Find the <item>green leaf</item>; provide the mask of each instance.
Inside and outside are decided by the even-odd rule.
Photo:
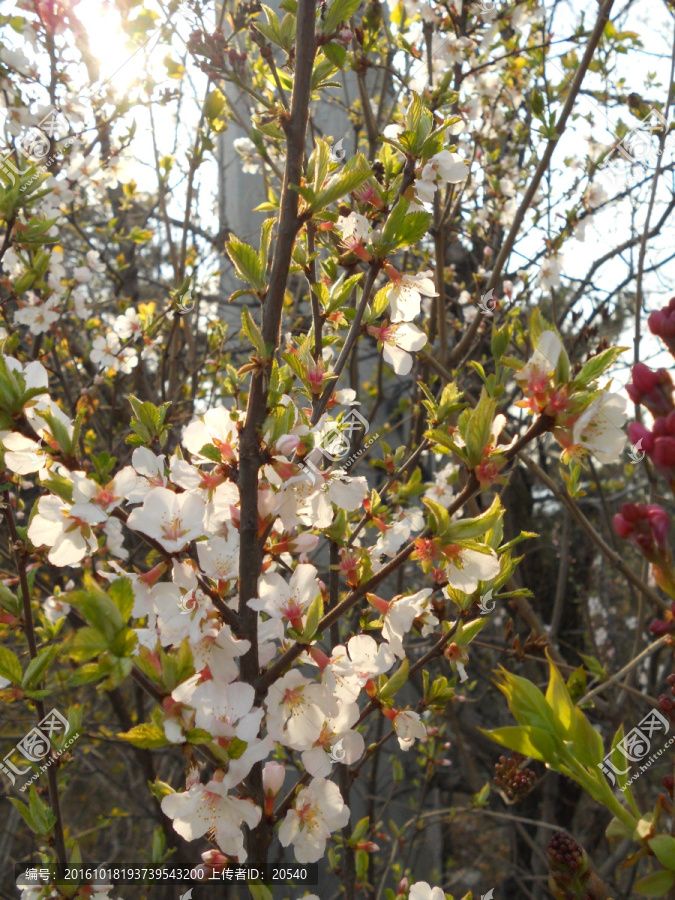
[[[659,834],[648,841],[648,845],[659,861],[668,869],[675,870],[675,837],[664,834]]]
[[[134,603],[134,594],[131,580],[129,578],[121,577],[112,582],[107,589],[110,597],[119,610],[124,623],[128,621],[131,615]]]
[[[431,515],[431,527],[434,534],[445,536],[451,526],[451,522],[450,517],[446,509],[440,504],[429,498],[425,497],[421,500],[429,510]]]
[[[154,782],[147,784],[151,792],[160,803],[164,797],[177,792],[169,785],[169,784],[158,779],[157,778]]]
[[[543,693],[531,682],[527,679],[513,674],[500,667],[499,674],[502,680],[497,682],[498,687],[506,697],[512,714],[520,724],[537,727],[546,731],[553,735],[555,731],[553,714]]]
[[[528,726],[508,726],[491,730],[477,729],[500,745],[512,750],[546,763],[552,764],[557,756],[557,747],[551,735],[539,728]]]
[[[384,686],[378,692],[376,697],[380,700],[387,700],[393,698],[398,691],[407,683],[409,670],[409,660],[406,658],[394,674],[389,678]]]
[[[0,676],[8,679],[15,684],[21,684],[23,674],[21,664],[15,653],[8,648],[0,646]]]
[[[455,636],[455,641],[458,646],[468,646],[488,622],[488,617],[481,617],[466,623],[461,621]]]
[[[603,372],[611,366],[620,355],[628,349],[624,347],[612,347],[591,358],[583,367],[581,371],[575,378],[575,382],[585,386],[597,379]]]
[[[371,171],[357,170],[339,173],[331,177],[327,183],[315,197],[312,203],[312,211],[316,212],[328,206],[343,196],[357,189],[370,177]]]
[[[118,733],[117,737],[130,743],[134,746],[145,749],[157,748],[167,745],[169,742],[165,735],[163,730],[158,726],[151,723],[144,723],[134,727],[127,732],[123,733]]]
[[[667,870],[657,872],[653,873],[641,879],[635,883],[634,888],[637,892],[652,897],[662,897],[675,883],[675,873]]]
[[[211,742],[213,738],[208,731],[200,728],[193,728],[186,732],[186,738],[187,742],[195,744],[207,744]]]
[[[242,307],[242,327],[247,336],[262,358],[267,358],[267,353],[264,340],[259,329],[246,306]]]
[[[575,708],[575,715],[572,733],[572,739],[575,757],[579,759],[583,764],[592,768],[594,775],[598,776],[597,766],[602,762],[604,751],[603,742],[601,736],[593,727],[580,708]]]
[[[252,246],[232,237],[225,245],[225,249],[235,268],[236,273],[240,280],[247,282],[259,293],[263,291],[266,285],[266,281],[262,270],[261,259]]]
[[[556,729],[564,740],[569,739],[575,724],[575,709],[564,681],[560,673],[549,656],[548,658],[550,673],[549,683],[546,693],[546,700],[553,713]]]
[[[78,591],[67,594],[64,598],[69,604],[79,610],[87,621],[91,625],[105,636],[109,642],[113,641],[116,635],[125,625],[119,610],[107,594],[98,587],[90,577],[85,579],[90,591]],[[97,589],[91,589],[92,585]]]
[[[56,657],[58,656],[62,649],[60,645],[52,645],[39,651],[36,657],[32,659],[25,672],[21,683],[22,687],[29,690],[37,688],[42,680],[46,671]]]
[[[10,590],[0,583],[0,606],[17,617],[21,611],[21,605],[19,600]]]
[[[319,623],[323,616],[323,598],[319,592],[308,608],[306,624],[302,636],[302,643],[309,643],[315,634]]]
[[[77,631],[71,642],[69,650],[69,654],[72,659],[77,662],[83,662],[99,655],[107,650],[109,645],[106,636],[96,629],[89,626],[85,626]]]
[[[341,23],[348,20],[356,11],[360,5],[361,0],[334,0],[328,8],[321,29],[322,33],[328,36],[333,34],[338,28]]]
[[[466,418],[460,418],[460,426],[463,426],[463,436],[466,443],[469,465],[472,469],[481,462],[484,449],[489,445],[492,439],[492,429],[497,409],[497,401],[493,397],[489,397],[483,389],[479,402]]]
[[[208,92],[204,105],[204,116],[211,122],[220,116],[224,109],[227,101],[223,93],[217,88]]]
[[[414,244],[423,238],[428,231],[431,221],[431,215],[423,211],[417,211],[408,215],[409,201],[401,196],[387,218],[378,246],[389,251],[399,247]]]
[[[544,101],[541,93],[535,88],[532,92],[530,100],[530,105],[534,115],[538,118],[542,118],[544,111]]]
[[[34,820],[28,805],[15,798],[9,797],[9,800],[20,814],[32,832],[39,834],[39,829]]]
[[[37,833],[47,835],[51,830],[56,822],[56,817],[51,809],[38,795],[35,785],[31,785],[29,793],[29,807],[32,818],[37,827]]]
[[[276,222],[276,218],[268,218],[262,223],[260,245],[258,256],[260,265],[260,272],[264,280],[268,262],[272,231]]]
[[[482,536],[492,529],[505,513],[499,496],[496,496],[488,510],[476,517],[464,519],[450,523],[444,538],[450,541],[466,540]]]

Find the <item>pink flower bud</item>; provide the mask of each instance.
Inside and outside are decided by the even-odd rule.
[[[300,438],[296,435],[289,434],[281,437],[276,443],[275,447],[276,451],[282,455],[287,456],[296,450],[300,443]]]

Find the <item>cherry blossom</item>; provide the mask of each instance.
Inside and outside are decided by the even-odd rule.
[[[382,629],[382,636],[388,643],[396,656],[403,659],[405,655],[402,639],[410,630],[415,619],[424,611],[432,591],[429,587],[408,596],[402,596],[395,598],[388,604],[371,594],[367,595],[369,602],[385,614]]]
[[[326,844],[332,833],[348,824],[350,815],[349,808],[345,805],[338,787],[324,778],[314,778],[308,787],[303,788],[297,796],[294,808],[288,811],[279,831],[279,842],[285,847],[293,845],[296,860],[300,863],[316,862],[323,856]]]
[[[500,569],[499,559],[494,551],[487,547],[485,552],[457,545],[450,545],[443,548],[445,559],[445,575],[451,587],[461,590],[469,595],[477,589],[479,581],[486,582],[498,576]]]
[[[422,296],[431,297],[437,296],[431,270],[412,275],[406,274],[401,275],[389,264],[385,269],[391,280],[391,285],[387,293],[387,297],[391,308],[391,321],[395,323],[412,321],[420,312]]]
[[[303,627],[302,617],[313,600],[320,592],[316,568],[308,564],[301,564],[296,567],[288,583],[278,573],[271,573],[261,576],[258,587],[259,597],[248,601],[249,607],[272,617],[288,620],[297,630]]]
[[[42,440],[35,441],[18,432],[13,432],[4,436],[2,440],[5,451],[4,461],[8,468],[15,473],[23,475],[38,472],[38,478],[42,480],[48,477],[48,470],[52,463],[52,456],[43,448]]]
[[[146,496],[142,505],[131,512],[127,521],[128,527],[141,532],[154,539],[168,552],[177,553],[189,543],[202,535],[205,510],[204,504],[200,497],[190,493],[176,494],[166,488],[157,487],[151,490]]]
[[[392,724],[396,733],[399,745],[403,751],[407,751],[413,746],[416,739],[421,740],[426,739],[427,735],[426,727],[422,721],[420,715],[414,711],[410,710],[404,710],[396,713],[392,721]]]
[[[604,391],[587,408],[579,417],[574,425],[572,436],[574,444],[582,447],[592,453],[603,463],[613,463],[619,458],[625,444],[626,438],[622,429],[626,419],[625,409],[626,403],[625,398],[618,394]]]
[[[261,809],[249,801],[230,797],[222,779],[214,778],[205,785],[193,783],[187,791],[169,794],[162,799],[161,807],[164,814],[173,819],[173,827],[179,835],[189,841],[195,840],[212,831],[219,848],[224,852],[235,857],[241,862],[247,859],[241,827],[244,823],[250,828],[256,827],[261,819]]]
[[[30,540],[36,547],[49,546],[48,560],[56,566],[76,566],[89,553],[95,552],[98,548],[98,543],[91,526],[105,522],[108,516],[92,504],[80,504],[78,516],[71,516],[72,505],[51,494],[38,498],[37,513],[32,519],[27,532]]]
[[[356,700],[364,686],[375,679],[378,675],[386,673],[394,664],[396,657],[388,643],[378,644],[371,635],[362,634],[351,637],[345,646],[338,645],[334,648],[329,664],[324,671],[324,681],[335,696],[346,701]]]
[[[320,737],[326,716],[337,715],[339,711],[336,700],[325,685],[310,681],[300,674],[296,669],[292,669],[272,685],[264,702],[268,710],[267,725],[269,734],[275,739],[289,747],[300,751],[311,748]]]
[[[182,440],[183,444],[193,457],[202,462],[213,462],[210,458],[201,455],[201,450],[208,444],[212,444],[220,451],[222,461],[227,463],[235,461],[238,438],[236,418],[232,418],[231,412],[225,405],[209,409],[201,418],[193,420],[183,431]]]
[[[410,886],[408,900],[446,900],[444,891],[439,887],[432,887],[426,882],[416,882]]]
[[[427,342],[426,335],[415,326],[406,322],[397,324],[385,325],[378,327],[368,325],[367,332],[377,339],[378,345],[382,347],[384,360],[390,365],[397,375],[408,375],[412,368],[412,357],[408,351],[417,351],[423,348]]]
[[[562,343],[559,336],[553,331],[545,329],[539,337],[535,351],[528,362],[515,376],[516,380],[527,394],[536,394],[545,391],[550,377],[555,370],[562,348]]]

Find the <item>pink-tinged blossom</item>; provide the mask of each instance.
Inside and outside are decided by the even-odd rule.
[[[359,716],[359,709],[356,703],[346,702],[341,704],[337,716],[326,716],[319,736],[312,747],[302,752],[301,757],[306,770],[314,777],[328,777],[335,762],[351,765],[360,759],[365,749],[364,738],[359,732],[352,730]]]
[[[331,693],[346,701],[355,701],[365,686],[379,675],[387,672],[395,662],[396,656],[388,643],[378,644],[371,635],[361,634],[350,638],[346,646],[338,645],[333,649],[329,665],[325,668],[323,678]]]
[[[88,553],[94,553],[98,548],[98,543],[91,526],[104,523],[108,516],[99,509],[90,504],[81,510],[81,517],[70,516],[72,505],[51,494],[38,499],[37,513],[32,519],[28,529],[28,537],[35,547],[49,546],[48,560],[56,566],[77,566]]]
[[[238,440],[237,421],[231,417],[229,408],[221,406],[208,410],[203,417],[194,420],[183,430],[182,443],[194,458],[202,462],[214,462],[210,458],[201,455],[201,450],[210,443],[220,451],[222,462],[230,464],[236,461],[238,449]]]
[[[316,778],[306,787],[301,790],[296,799],[294,808],[288,811],[279,831],[279,839],[282,846],[286,847],[292,844],[297,862],[302,863],[317,862],[324,855],[326,844],[333,832],[349,824],[350,810],[344,803],[340,791],[336,785],[322,778]]]
[[[545,392],[549,386],[549,380],[556,368],[559,357],[562,351],[562,343],[559,336],[551,330],[545,330],[539,337],[535,351],[524,367],[515,375],[515,379],[526,395],[535,395]]]
[[[414,325],[404,322],[404,323],[367,327],[368,333],[375,337],[382,350],[384,359],[397,375],[406,375],[410,373],[413,362],[411,352],[417,352],[427,344],[427,336]]]
[[[190,493],[176,494],[166,488],[155,488],[148,493],[142,505],[131,512],[127,521],[128,527],[141,532],[154,539],[169,553],[178,553],[191,541],[203,535],[205,507],[201,497]]]
[[[17,310],[14,314],[14,323],[28,327],[31,334],[38,335],[49,332],[53,324],[59,319],[60,313],[58,308],[60,300],[57,296],[50,297],[45,302],[41,302],[33,295],[30,303]]]
[[[192,646],[195,668],[199,670],[208,668],[215,679],[226,682],[234,681],[240,675],[236,660],[250,650],[250,641],[236,638],[229,625],[221,624],[216,620],[208,619],[206,623],[200,622],[201,636]]]
[[[301,564],[296,567],[288,583],[277,573],[268,573],[260,577],[258,585],[258,597],[247,601],[250,608],[274,618],[281,618],[290,622],[293,627],[299,629],[303,628],[303,617],[311,603],[320,592],[316,568],[309,564]]]
[[[268,711],[267,720],[268,733],[276,740],[287,746],[300,751],[311,748],[319,738],[327,715],[337,715],[338,709],[337,702],[325,685],[308,680],[293,668],[270,687],[265,702]]]
[[[393,600],[381,609],[384,613],[384,619],[382,629],[382,636],[388,643],[396,656],[403,659],[405,655],[402,641],[404,636],[410,631],[414,620],[425,612],[432,590],[427,588],[408,596],[401,596]],[[370,594],[366,596],[375,608],[380,609],[377,598]]]
[[[486,553],[456,545],[450,545],[442,548],[445,559],[444,573],[450,586],[469,594],[475,592],[479,582],[488,582],[499,575],[500,569],[499,559],[493,550],[486,547]]]
[[[161,806],[163,813],[173,820],[173,826],[176,832],[187,841],[192,841],[212,832],[219,847],[223,852],[236,858],[240,863],[247,859],[241,827],[243,823],[252,829],[259,824],[261,817],[261,809],[248,801],[229,796],[227,789],[222,781],[213,779],[205,785],[193,784],[188,791],[169,794],[162,799]]]
[[[253,707],[255,692],[251,685],[238,681],[226,683],[212,679],[195,683],[192,678],[189,683],[185,683],[173,691],[172,697],[179,702],[188,704],[196,710],[195,725],[207,731],[213,736],[219,738],[237,738],[247,743],[255,739],[259,731],[263,713],[262,709]]]
[[[438,296],[432,276],[432,271],[426,271],[413,275],[407,274],[401,275],[391,264],[385,264],[385,270],[391,282],[387,295],[391,310],[391,321],[395,323],[412,321],[420,313],[422,296],[431,297]]]

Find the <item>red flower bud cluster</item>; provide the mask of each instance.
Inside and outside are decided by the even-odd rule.
[[[504,790],[510,799],[520,801],[530,793],[536,783],[536,773],[528,768],[520,768],[524,758],[521,754],[515,754],[510,757],[500,756],[499,760],[494,767],[495,775],[493,780],[496,785]]]
[[[657,504],[637,504],[629,503],[623,505],[620,512],[613,518],[613,527],[615,532],[619,537],[627,539],[639,549],[645,558],[651,562],[662,564],[666,563],[669,559],[667,536],[670,525],[668,516],[664,509]]]
[[[632,367],[632,381],[626,388],[628,394],[634,403],[645,406],[654,417],[667,416],[675,409],[672,396],[673,384],[670,374],[667,370],[662,368],[654,371],[643,363],[638,363]]]
[[[649,316],[648,323],[651,332],[662,339],[671,353],[675,356],[675,296],[669,300],[668,305],[660,310],[654,312]]]
[[[631,441],[637,448],[643,450],[650,458],[654,465],[668,480],[672,490],[675,483],[675,412],[671,412],[667,417],[657,417],[651,431],[640,423],[636,422],[631,423],[628,429],[628,434]]]

